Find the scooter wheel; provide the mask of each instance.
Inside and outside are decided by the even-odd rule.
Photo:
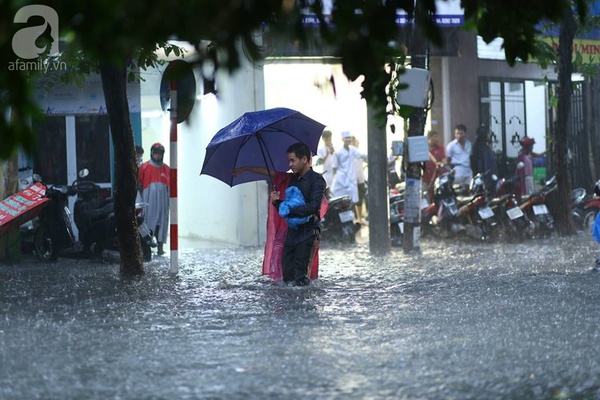
[[[48,229],[45,225],[41,225],[35,232],[34,241],[34,252],[37,257],[40,261],[47,262],[55,261],[58,259],[58,255],[54,248]]]
[[[598,212],[599,212],[598,209],[590,209],[585,212],[585,213],[582,219],[582,229],[586,232],[590,232],[593,225]]]

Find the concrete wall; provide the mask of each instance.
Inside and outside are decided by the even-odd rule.
[[[206,147],[216,132],[246,112],[264,109],[264,84],[262,68],[247,63],[232,76],[223,71],[217,77],[217,95],[202,96],[202,83],[198,84],[198,97],[189,120],[178,125],[178,179],[179,197],[178,224],[180,238],[241,245],[261,245],[265,239],[268,192],[266,183],[262,182],[247,183],[232,188],[215,178],[200,174],[205,155]],[[160,79],[160,70],[146,73],[146,80],[143,84],[142,97],[143,118],[142,141],[145,152],[144,161],[150,157],[149,151],[152,143],[159,141],[169,148],[169,127],[168,114],[160,111],[158,100],[158,90]],[[165,155],[165,161],[172,166],[168,149]]]

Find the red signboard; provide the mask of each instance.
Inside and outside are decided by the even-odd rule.
[[[9,229],[19,226],[37,216],[42,209],[42,205],[50,200],[45,197],[46,187],[41,183],[35,183],[35,184],[13,195],[8,197],[0,202],[0,237],[7,233]]]

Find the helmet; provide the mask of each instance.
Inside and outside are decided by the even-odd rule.
[[[594,193],[598,196],[600,196],[600,180],[598,181],[597,181],[594,187]]]
[[[532,138],[528,137],[524,137],[520,142],[521,146],[531,148],[535,144],[535,140]]]
[[[151,154],[155,153],[153,152],[158,152],[163,153],[165,152],[165,148],[164,147],[161,143],[157,142],[151,146]]]

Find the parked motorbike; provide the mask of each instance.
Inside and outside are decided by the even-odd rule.
[[[391,246],[398,247],[402,246],[404,231],[404,211],[405,201],[404,188],[402,188],[402,184],[397,186],[401,188],[390,189],[389,193],[390,215],[389,214],[390,222],[390,230]],[[421,192],[420,208],[421,212],[421,217],[423,217],[425,211],[430,205],[427,199],[427,190]]]
[[[454,170],[444,173],[437,178],[434,183],[433,198],[433,202],[422,211],[422,218],[423,236],[430,235],[445,238],[456,234],[465,228],[460,223],[458,217],[458,208],[455,191],[453,187],[454,181]]]
[[[582,230],[589,233],[595,221],[596,216],[600,210],[600,180],[596,182],[594,189],[594,194],[585,198],[583,202],[583,209],[580,226]]]
[[[402,245],[404,230],[404,194],[399,192],[394,192],[390,191],[389,199],[390,209],[390,231],[391,245],[395,247],[400,247]]]
[[[594,193],[591,197],[587,197],[584,202],[583,205],[582,229],[587,232],[591,230],[597,215],[600,210],[600,179],[594,186]]]
[[[496,180],[496,196],[489,202],[490,206],[498,218],[502,233],[503,239],[510,241],[518,241],[533,237],[534,233],[534,226],[519,206],[519,202],[515,194],[515,186],[520,178],[516,173],[514,176]],[[525,165],[521,162],[517,165],[517,169],[522,169]]]
[[[600,209],[600,198],[595,195],[589,195],[584,188],[576,188],[571,190],[572,210],[572,217],[577,229],[589,232],[594,222],[596,215]]]
[[[520,202],[519,207],[532,223],[535,236],[544,237],[550,236],[554,229],[554,220],[546,204],[546,199],[549,194],[557,189],[556,177],[553,177],[547,181],[542,189],[528,196],[522,197]]]
[[[68,207],[68,198],[76,195],[76,189],[74,185],[55,185],[50,187],[46,186],[45,195],[50,201],[46,202],[44,207],[40,213],[34,237],[34,252],[40,261],[56,261],[59,255],[78,254],[82,251],[81,247],[76,246],[77,243],[71,223],[71,213]]]
[[[488,189],[485,185],[486,177],[489,172],[476,174],[472,179],[469,188],[469,195],[457,197],[458,203],[458,211],[457,216],[460,222],[464,225],[467,235],[475,239],[483,241],[495,239],[499,232],[499,221],[489,204]]]
[[[321,235],[323,242],[327,241],[341,243],[349,243],[351,244],[356,242],[356,234],[360,228],[360,224],[355,222],[356,218],[353,201],[349,195],[334,197],[328,199],[329,206],[324,216],[321,220]]]
[[[114,213],[114,205],[112,199],[100,200],[98,196],[100,187],[92,181],[81,180],[89,174],[89,170],[81,170],[78,178],[71,186],[59,185],[46,188],[46,196],[51,200],[41,212],[39,218],[39,225],[36,229],[34,240],[34,252],[41,261],[56,261],[59,256],[68,257],[85,258],[100,257],[105,249],[119,252]],[[136,204],[136,210],[138,221],[138,228],[142,246],[143,260],[148,262],[151,258],[151,247],[155,247],[150,229],[146,225],[140,215],[144,204]],[[68,198],[77,195],[74,210],[74,220],[79,232],[79,242],[75,237],[68,205]]]

